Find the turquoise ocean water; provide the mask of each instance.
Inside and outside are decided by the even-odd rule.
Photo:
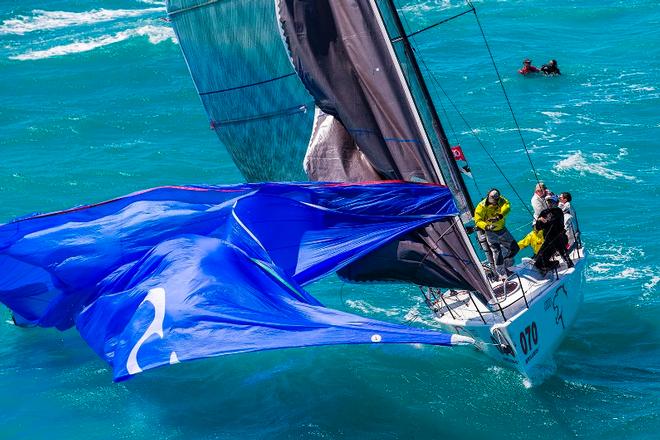
[[[20,329],[10,324],[9,310],[0,306],[0,439],[259,439],[323,438],[328,439],[513,439],[654,439],[660,431],[660,332],[658,198],[660,139],[660,6],[653,0],[612,1],[476,1],[480,17],[538,171],[553,191],[572,191],[590,258],[583,306],[573,329],[557,352],[555,373],[539,386],[528,388],[517,373],[497,366],[472,348],[412,347],[327,347],[257,353],[204,360],[150,371],[122,384],[113,384],[110,371],[73,330]],[[87,0],[0,1],[0,222],[32,212],[46,212],[99,201],[157,185],[197,183],[235,183],[243,180],[211,130],[200,103],[160,1],[110,0],[101,3]],[[473,16],[468,15],[414,38],[421,58],[461,110],[528,203],[534,183]],[[423,325],[432,321],[416,289],[409,286],[353,286],[331,277],[310,288],[325,304],[375,318]],[[515,206],[509,225],[519,239],[525,231],[525,209],[454,114],[448,115],[447,132],[463,144],[482,191],[497,185]],[[409,27],[417,29],[462,11],[462,1],[408,1],[402,9]],[[565,75],[553,78],[523,78],[515,72],[525,56],[539,65],[554,57]],[[439,89],[431,88],[441,104],[448,105]]]

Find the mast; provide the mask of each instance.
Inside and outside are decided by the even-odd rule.
[[[420,126],[420,130],[425,136],[424,140],[437,175],[438,182],[445,185],[448,179],[459,185],[458,196],[464,200],[471,214],[474,210],[474,206],[468,192],[452,153],[445,133],[418,64],[408,37],[407,37],[393,0],[384,0],[388,8],[404,46],[405,52],[421,90],[425,105],[431,116],[434,130],[440,142],[444,160],[450,171],[451,176],[444,176],[438,163],[438,159],[433,151],[428,133],[422,122],[419,110],[415,101],[410,92],[410,88],[402,69],[386,27],[383,17],[377,4],[377,0],[370,0],[371,6],[384,38],[397,71],[399,78],[407,92],[408,102],[411,111]],[[488,279],[460,218],[453,218],[455,227],[470,253],[471,260],[478,268],[485,285],[490,286]],[[489,296],[494,297],[492,292],[486,292]]]
[[[451,176],[442,176],[447,180],[451,180],[457,185],[460,192],[459,197],[464,199],[471,215],[474,210],[474,206],[460,171],[452,153],[450,145],[427,86],[420,69],[410,41],[406,33],[393,0],[382,0],[386,3],[402,42],[408,59],[423,96],[426,106],[430,113],[433,124],[433,128],[440,142],[441,150],[444,159],[450,170]],[[377,0],[373,0],[373,3],[376,7],[377,17],[383,18],[380,14],[380,10],[375,4]],[[385,34],[391,47],[392,45],[389,35]],[[393,54],[397,63],[399,63],[398,58]]]
[[[177,3],[178,10],[169,9],[193,78],[213,126],[248,180],[288,180],[305,162],[305,171],[314,170],[313,180],[355,181],[400,179],[415,182],[443,183],[449,187],[460,213],[469,218],[471,209],[457,168],[428,93],[414,74],[403,46],[388,36],[396,33],[394,21],[385,4],[378,6],[378,1],[332,0],[262,0],[253,2],[213,1],[197,5],[198,0],[169,0]],[[492,297],[491,288],[460,219],[453,217],[434,222],[421,230],[412,232],[342,268],[343,276],[354,281],[404,281],[426,286],[475,290]],[[311,112],[299,111],[316,107],[323,116],[324,136],[310,138]],[[218,17],[236,13],[239,20],[221,21]]]

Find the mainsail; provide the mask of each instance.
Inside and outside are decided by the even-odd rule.
[[[299,170],[304,165],[310,179],[344,181],[402,179],[408,181],[448,184],[464,219],[470,215],[471,204],[443,131],[415,63],[392,2],[368,0],[276,0],[257,0],[250,2],[235,0],[212,1],[178,0],[169,2],[168,9],[198,90],[209,89],[208,78],[231,62],[263,81],[250,81],[212,96],[217,100],[240,89],[248,98],[267,100],[254,106],[275,105],[281,97],[299,105],[287,95],[288,89],[282,86],[282,96],[266,95],[266,85],[282,81],[282,61],[288,53],[298,76],[286,76],[287,84],[301,97],[306,95],[315,107],[314,128],[289,117],[280,121],[296,133],[307,131],[309,142],[304,160],[294,154],[275,166]],[[456,219],[447,219],[411,233],[342,270],[341,275],[352,281],[400,280],[428,286],[467,288],[490,296],[490,287],[461,222]],[[250,136],[256,115],[247,121],[234,120],[225,133],[221,123],[218,130],[241,170],[250,169],[246,177],[260,175],[277,180],[282,173],[274,172],[271,156],[283,148],[260,133]],[[241,46],[242,53],[238,55],[227,30],[216,30],[225,24],[238,35],[257,31],[261,38],[251,40],[252,47]],[[229,13],[248,6],[256,11],[261,27],[256,31],[250,28],[254,22]],[[301,151],[300,136],[285,148]],[[285,46],[274,32],[278,21]],[[199,60],[204,51],[214,51],[213,57]],[[274,56],[272,65],[264,61],[264,53]],[[208,95],[201,91],[202,100],[209,111]],[[217,109],[210,109],[209,116],[215,121]],[[221,91],[228,89],[219,83],[211,85]],[[253,152],[238,157],[236,150]],[[251,89],[261,90],[263,94],[247,93]],[[269,12],[275,25],[266,23]],[[262,116],[269,118],[273,112],[265,111]],[[194,66],[204,63],[199,73]],[[282,45],[278,51],[273,42]]]

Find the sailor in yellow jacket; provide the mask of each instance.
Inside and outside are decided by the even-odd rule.
[[[528,246],[531,246],[535,256],[537,254],[544,240],[544,235],[543,230],[538,229],[535,227],[532,231],[525,236],[522,240],[518,241],[518,245],[521,250]]]
[[[475,223],[478,233],[485,235],[486,241],[492,255],[491,265],[494,262],[495,270],[500,278],[506,278],[508,269],[513,263],[513,258],[517,253],[519,249],[518,245],[506,228],[505,223],[505,219],[511,209],[509,201],[505,198],[501,196],[499,190],[491,189],[486,198],[477,205],[474,216]]]

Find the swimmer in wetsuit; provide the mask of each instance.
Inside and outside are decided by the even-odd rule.
[[[553,59],[551,60],[550,60],[548,64],[544,64],[541,68],[540,70],[546,75],[561,75],[561,73],[557,65],[557,61]]]

